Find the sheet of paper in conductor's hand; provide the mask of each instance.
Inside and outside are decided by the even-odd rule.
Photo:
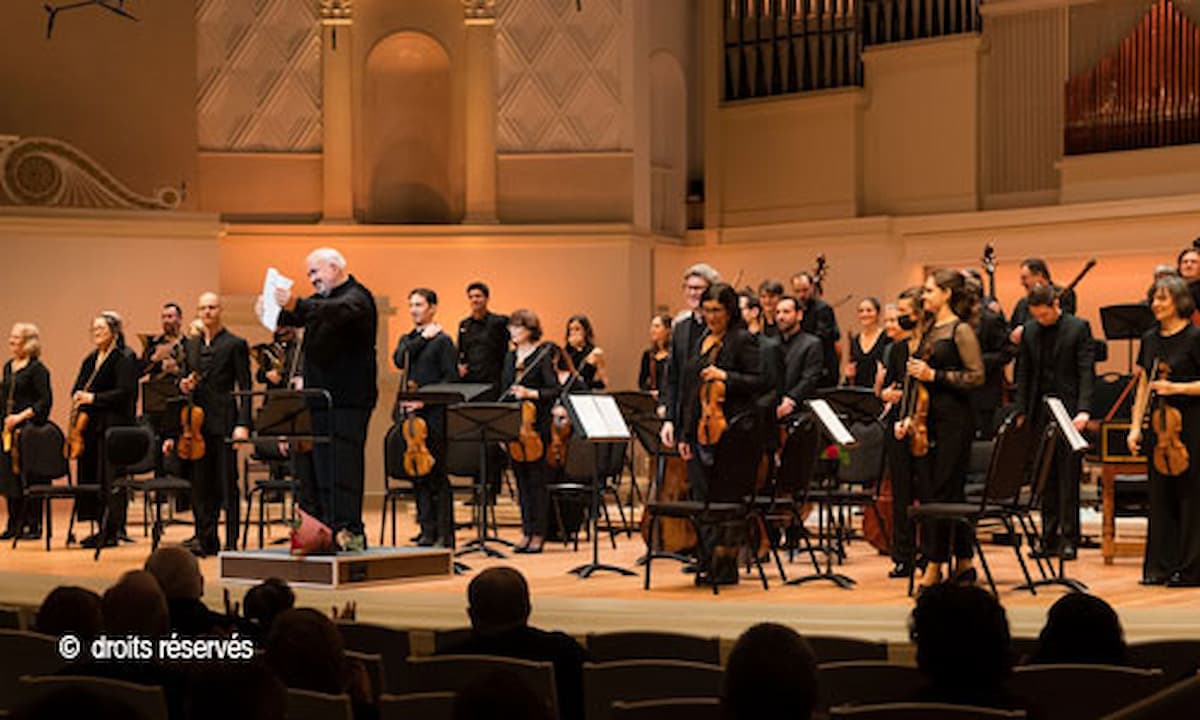
[[[277,329],[278,319],[281,309],[275,298],[276,289],[291,290],[294,284],[293,280],[283,276],[275,267],[269,267],[266,272],[264,280],[260,313],[259,318],[264,327],[273,333]]]

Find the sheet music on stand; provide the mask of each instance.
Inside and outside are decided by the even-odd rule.
[[[568,396],[568,407],[577,422],[579,430],[584,438],[592,442],[620,442],[629,440],[631,436],[629,429],[615,399],[608,395],[595,395],[579,394]]]
[[[840,445],[849,447],[855,445],[857,441],[844,424],[826,400],[820,399],[812,399],[805,401],[828,432],[834,441]]]
[[[1091,446],[1075,427],[1073,422],[1061,399],[1053,396],[1044,399],[1059,429],[1072,452],[1082,452]]]

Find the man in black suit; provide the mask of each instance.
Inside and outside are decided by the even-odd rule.
[[[820,385],[824,373],[823,348],[820,340],[802,329],[803,313],[796,298],[786,295],[778,301],[776,308],[776,320],[783,346],[785,369],[779,389],[779,400],[776,410],[776,419],[781,421],[792,416],[802,408],[804,401],[812,397]]]
[[[685,272],[683,285],[686,310],[676,317],[673,327],[667,366],[666,380],[660,391],[660,410],[665,420],[659,437],[666,447],[676,447],[676,427],[681,419],[681,393],[680,382],[686,360],[698,352],[706,326],[700,312],[701,299],[710,286],[719,280],[719,274],[709,265],[701,263],[692,266]]]
[[[1033,257],[1022,261],[1019,278],[1022,285],[1027,292],[1037,287],[1048,287],[1054,290],[1059,299],[1061,311],[1066,314],[1074,315],[1076,308],[1076,297],[1073,290],[1067,290],[1053,283],[1045,260]],[[1010,337],[1014,345],[1019,345],[1024,326],[1029,320],[1031,316],[1028,306],[1027,297],[1021,297],[1015,306],[1009,320]]]
[[[191,478],[195,520],[195,536],[184,543],[193,553],[202,556],[215,554],[219,550],[218,523],[222,503],[226,512],[226,549],[236,549],[239,532],[240,495],[238,489],[235,450],[225,439],[244,440],[249,438],[250,404],[247,398],[234,399],[231,394],[235,390],[248,392],[251,388],[248,345],[245,340],[229,332],[222,324],[220,298],[216,293],[206,292],[199,297],[198,315],[203,327],[201,334],[185,340],[179,387],[184,394],[191,394],[195,405],[204,411],[202,431],[206,448],[203,458],[185,463],[184,471]],[[172,441],[168,441],[165,452],[172,450]]]
[[[822,374],[819,385],[821,388],[837,386],[840,363],[840,351],[837,344],[840,339],[840,330],[832,307],[817,295],[813,276],[805,270],[792,277],[791,282],[802,315],[801,328],[805,333],[815,336],[822,344]]]
[[[1088,321],[1064,313],[1053,289],[1043,285],[1031,290],[1026,299],[1031,319],[1024,326],[1017,367],[1017,394],[1015,410],[1032,421],[1038,436],[1050,418],[1043,399],[1049,395],[1059,397],[1072,417],[1074,426],[1081,432],[1089,419],[1094,381],[1094,343]],[[1079,501],[1080,461],[1059,441],[1055,450],[1055,461],[1043,494],[1043,552],[1051,554],[1060,552],[1065,559],[1074,559],[1079,530]]]
[[[438,654],[459,655],[489,655],[553,663],[560,715],[563,720],[582,720],[584,715],[582,677],[582,664],[589,659],[585,650],[571,637],[561,632],[551,632],[532,627],[528,623],[531,607],[528,585],[519,571],[510,567],[493,567],[480,572],[470,583],[468,589],[469,614],[473,630],[468,638],[443,650]]]

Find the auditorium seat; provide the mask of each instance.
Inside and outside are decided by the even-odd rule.
[[[627,660],[601,663],[585,663],[583,669],[583,688],[586,720],[609,720],[612,716],[612,704],[617,701],[631,702],[680,698],[715,698],[720,696],[723,671],[719,665],[675,660]]]
[[[885,704],[862,706],[846,706],[832,708],[829,713],[830,720],[844,719],[849,720],[1022,720],[1027,717],[1024,711],[1013,711],[938,703],[889,703]]]
[[[887,643],[882,641],[872,641],[849,637],[812,635],[805,638],[812,650],[818,664],[855,661],[886,661],[888,657],[888,650]]]
[[[311,691],[289,688],[287,692],[287,700],[286,715],[287,720],[354,720],[352,703],[350,697],[344,694],[334,695]]]
[[[365,670],[371,686],[371,700],[376,701],[386,691],[387,675],[381,655],[377,654],[359,652],[352,650],[345,650],[346,659],[360,662]]]
[[[928,682],[918,668],[879,661],[850,661],[844,662],[821,663],[817,669],[817,685],[820,692],[818,707],[825,709],[854,704],[872,704],[900,702],[915,697]]]
[[[1174,682],[1195,676],[1200,668],[1200,640],[1161,640],[1136,643],[1131,643],[1128,647],[1128,664],[1133,667],[1162,669],[1165,682]]]
[[[0,709],[11,709],[12,701],[17,695],[21,677],[28,675],[36,676],[53,674],[61,669],[65,664],[58,653],[56,638],[31,632],[15,630],[0,630]]]
[[[36,677],[27,675],[21,678],[16,700],[23,703],[34,702],[40,698],[71,689],[82,689],[127,705],[136,710],[139,720],[167,720],[167,709],[165,697],[161,688],[112,679],[82,676],[44,676]]]
[[[496,671],[505,671],[520,676],[535,694],[545,702],[553,718],[558,716],[558,703],[553,664],[549,662],[540,662],[485,655],[443,655],[431,657],[419,657],[413,656],[408,659],[409,680],[413,692],[458,692],[477,679]]]
[[[1180,718],[1193,717],[1200,702],[1200,677],[1191,677],[1162,690],[1133,704],[1104,717],[1103,720],[1176,720]]]
[[[21,629],[21,618],[20,609],[16,607],[6,606],[0,606],[0,629],[4,629],[17,630]]]
[[[1012,649],[1014,663],[1018,665],[1028,664],[1032,658],[1034,658],[1040,647],[1040,639],[1037,637],[1012,637],[1010,642]]]
[[[346,649],[354,652],[378,655],[382,661],[384,676],[384,685],[377,692],[399,694],[408,691],[405,680],[407,658],[411,654],[409,634],[405,631],[375,624],[355,622],[339,622],[338,626]]]
[[[434,644],[434,654],[438,654],[445,653],[447,650],[460,645],[470,638],[473,628],[467,627],[445,630],[437,630],[433,632]]]
[[[452,692],[428,692],[399,695],[383,695],[379,701],[379,720],[452,720],[454,703],[456,695]]]
[[[1161,690],[1165,684],[1162,670],[1102,665],[1056,664],[1052,665],[1029,665],[1016,667],[1009,681],[1009,688],[1013,695],[1020,699],[1039,717],[1067,720],[1098,718],[1139,701]]]
[[[639,659],[652,660],[664,659],[679,660],[720,665],[720,638],[667,632],[612,632],[586,635],[586,646],[593,661],[597,663]]]
[[[722,720],[720,700],[716,698],[679,698],[677,699],[652,700],[633,702],[617,702],[613,705],[612,714],[613,720]]]

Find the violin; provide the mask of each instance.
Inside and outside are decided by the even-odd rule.
[[[187,397],[187,404],[180,410],[181,432],[175,448],[179,459],[193,461],[202,459],[206,452],[206,443],[202,433],[205,417],[204,410],[194,404],[194,392],[188,392]],[[193,383],[197,383],[201,380],[198,373],[192,372],[189,376]]]
[[[525,400],[520,403],[521,415],[521,423],[517,440],[510,442],[508,446],[512,461],[528,463],[536,462],[544,457],[545,449],[542,439],[535,426],[537,415],[537,406],[531,401]]]
[[[426,420],[414,414],[408,415],[403,422],[401,428],[406,445],[403,460],[405,470],[411,478],[420,478],[430,474],[435,464],[435,460],[427,445],[428,427]]]
[[[573,431],[572,425],[566,410],[562,405],[556,405],[552,411],[552,418],[550,438],[550,443],[547,453],[547,466],[559,470],[565,466],[568,443]]]
[[[930,398],[925,384],[906,374],[904,379],[902,403],[900,413],[901,421],[905,427],[905,436],[909,442],[910,454],[914,457],[923,457],[928,454],[930,446],[928,427],[928,417]],[[923,357],[924,339],[922,338],[914,355],[917,359]]]
[[[724,404],[727,390],[725,382],[720,380],[703,380],[699,389],[701,412],[697,429],[697,439],[700,444],[707,446],[713,446],[717,444],[727,428],[728,422],[724,412]],[[704,338],[702,345],[702,355],[709,360],[709,367],[713,367],[722,347],[723,338],[713,335]]]
[[[69,460],[78,460],[84,452],[85,444],[83,434],[89,422],[89,415],[76,405],[71,412],[69,422],[69,433],[64,448],[64,456]]]
[[[1190,461],[1188,450],[1180,437],[1182,430],[1182,416],[1179,409],[1167,403],[1160,394],[1155,393],[1153,401],[1154,408],[1151,414],[1151,425],[1155,434],[1155,444],[1153,452],[1153,463],[1158,472],[1166,476],[1180,476],[1187,471]],[[1155,379],[1168,380],[1170,369],[1166,362],[1159,362],[1156,367]]]

